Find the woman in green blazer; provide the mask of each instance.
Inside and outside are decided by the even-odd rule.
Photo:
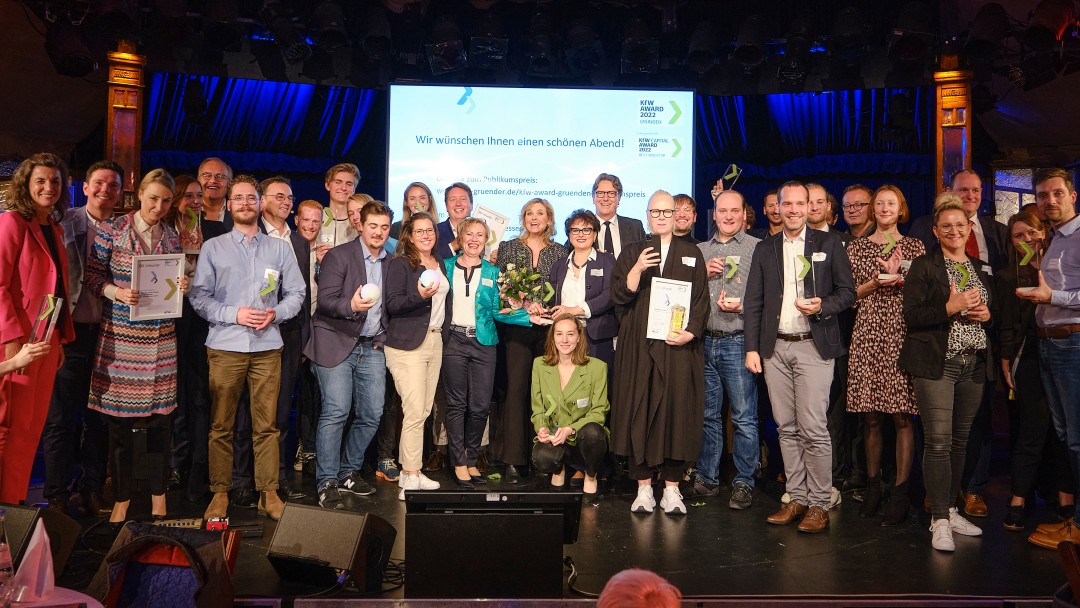
[[[584,467],[585,475],[583,490],[586,495],[595,495],[597,491],[596,474],[608,451],[609,432],[603,425],[610,406],[607,387],[607,366],[602,360],[587,357],[588,345],[582,321],[568,313],[556,317],[547,334],[544,356],[534,359],[531,386],[532,422],[536,431],[531,458],[534,467],[544,473],[550,473],[552,487],[561,487],[565,482],[565,465]]]

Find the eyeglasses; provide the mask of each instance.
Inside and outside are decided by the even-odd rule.
[[[258,198],[254,195],[237,195],[228,199],[235,205],[246,205],[253,206],[258,203]]]
[[[208,181],[212,179],[219,181],[228,181],[231,179],[227,174],[218,173],[202,172],[199,176],[201,180]]]
[[[661,216],[665,218],[672,218],[675,213],[675,209],[651,209],[647,211],[651,217],[656,218],[660,218]]]
[[[618,198],[618,192],[613,190],[609,191],[602,191],[596,190],[598,191],[594,191],[594,196],[599,199],[608,198]]]
[[[963,229],[968,227],[969,223],[957,223],[953,224],[948,224],[938,225],[937,228],[940,232],[948,232],[959,231]]]
[[[276,201],[280,203],[287,201],[291,203],[295,201],[295,197],[291,195],[285,195],[282,193],[278,193],[273,195],[264,195],[268,198]]]
[[[568,230],[571,235],[591,235],[596,231],[591,227],[573,227]]]
[[[864,202],[860,203],[845,203],[842,205],[843,209],[849,211],[860,210],[869,206],[869,202]]]
[[[412,231],[413,234],[417,236],[432,235],[436,233],[436,229],[432,228],[425,228],[415,229],[415,227]]]

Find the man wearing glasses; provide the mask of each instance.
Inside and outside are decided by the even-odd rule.
[[[226,196],[232,180],[232,169],[220,159],[215,157],[209,157],[200,164],[197,174],[198,180],[203,190],[204,197],[203,212],[206,219],[223,222],[226,215]]]
[[[616,214],[624,190],[621,181],[617,176],[601,172],[594,181],[592,191],[596,214],[601,223],[601,227],[597,242],[599,250],[618,256],[626,245],[645,240],[645,233],[641,221]]]
[[[255,485],[260,493],[259,511],[277,520],[285,507],[277,494],[279,461],[278,429],[275,422],[281,371],[282,341],[279,325],[299,313],[305,297],[304,280],[294,254],[286,243],[263,234],[259,229],[259,185],[251,176],[238,176],[228,190],[234,227],[232,231],[203,245],[189,298],[196,312],[211,324],[206,343],[210,365],[210,390],[212,398],[209,462],[211,489],[215,495],[204,515],[205,519],[226,517],[229,500],[227,492],[232,478],[233,452],[232,438],[241,391],[246,384],[249,390],[255,460]]]
[[[871,190],[862,184],[854,184],[845,188],[842,197],[842,208],[845,222],[848,226],[847,233],[856,238],[868,236],[874,232],[876,227],[870,207],[871,198],[873,194]]]

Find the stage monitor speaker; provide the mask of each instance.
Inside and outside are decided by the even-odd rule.
[[[287,503],[270,544],[267,557],[281,578],[317,585],[332,586],[337,578],[336,570],[349,570],[357,587],[365,591],[381,591],[384,570],[396,540],[396,530],[391,524],[376,515]]]
[[[15,567],[18,568],[39,519],[43,521],[50,540],[50,546],[53,559],[54,572],[57,576],[61,575],[81,533],[81,527],[78,522],[66,515],[55,510],[0,503],[0,507],[6,509],[5,526]]]

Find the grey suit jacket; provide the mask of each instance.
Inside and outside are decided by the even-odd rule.
[[[83,282],[86,263],[86,255],[88,216],[85,207],[69,208],[65,213],[61,223],[64,233],[64,243],[67,256],[69,269],[68,278],[69,310],[74,311],[75,306],[83,292]]]

